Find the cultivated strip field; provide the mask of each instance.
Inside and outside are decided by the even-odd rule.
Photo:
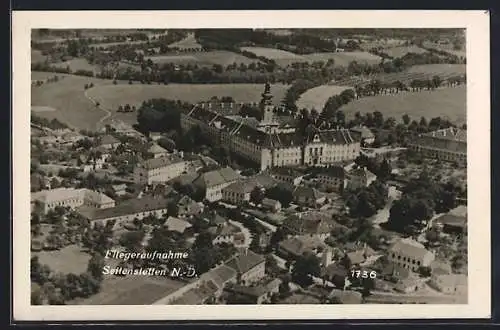
[[[147,85],[139,84],[129,85],[124,83],[116,85],[110,85],[89,89],[88,92],[89,97],[99,102],[104,108],[112,110],[117,109],[119,105],[129,104],[131,105],[140,106],[143,101],[155,98],[162,98],[185,101],[193,103],[210,100],[209,99],[214,96],[220,97],[225,96],[230,96],[234,98],[236,102],[259,102],[263,88],[263,84],[180,84],[158,85]],[[274,96],[274,102],[277,104],[283,99],[288,85],[279,84],[271,85],[271,90]]]
[[[31,105],[48,107],[56,109],[53,111],[37,112],[37,115],[43,117],[50,119],[56,118],[61,121],[73,127],[80,129],[89,129],[94,130],[97,124],[102,117],[106,115],[106,111],[96,108],[95,104],[85,96],[84,85],[92,82],[96,86],[93,88],[100,88],[105,85],[111,85],[113,81],[78,76],[44,72],[43,73],[33,72],[32,79],[45,80],[40,77],[50,78],[54,76],[65,77],[56,82],[46,83],[39,87],[31,87]]]
[[[327,61],[333,58],[335,66],[343,66],[347,67],[351,61],[356,61],[362,63],[375,64],[381,62],[381,57],[371,54],[367,52],[334,52],[329,53],[315,53],[311,54],[303,55],[303,57],[311,62],[318,61]]]
[[[224,66],[226,66],[234,63],[239,64],[243,63],[247,65],[251,63],[256,63],[261,61],[249,58],[233,52],[227,51],[210,51],[208,52],[196,52],[177,54],[165,55],[151,56],[146,59],[151,59],[154,63],[163,64],[167,63],[182,64],[212,65],[217,64]]]
[[[408,92],[392,95],[381,95],[365,97],[351,102],[340,109],[345,112],[347,118],[353,118],[357,111],[364,113],[379,111],[383,114],[385,118],[392,116],[399,121],[404,114],[408,114],[413,119],[418,120],[423,116],[426,118],[439,117],[446,118],[455,123],[461,124],[466,122],[466,86],[457,86],[459,87],[443,88],[432,91]]]
[[[358,84],[367,84],[372,80],[377,79],[384,83],[390,83],[398,81],[398,80],[406,84],[415,79],[432,79],[433,76],[438,76],[444,79],[465,74],[466,72],[466,65],[462,64],[430,64],[426,65],[419,65],[411,67],[409,70],[403,72],[389,73],[384,73],[373,76],[358,77],[354,77],[332,82],[332,84],[340,86],[354,86]]]
[[[300,109],[304,108],[309,109],[313,108],[321,112],[327,100],[332,96],[339,94],[350,87],[344,86],[326,85],[322,85],[308,90],[300,96],[296,103],[297,107]]]

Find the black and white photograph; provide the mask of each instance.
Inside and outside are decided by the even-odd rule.
[[[463,316],[488,314],[489,292],[489,105],[488,56],[488,34],[472,39],[470,34],[488,25],[487,14],[463,12],[462,20],[444,12],[410,19],[420,25],[402,26],[399,12],[355,24],[308,26],[294,20],[272,21],[272,15],[252,14],[234,26],[207,14],[201,27],[187,25],[178,15],[157,25],[145,17],[98,16],[83,23],[66,23],[81,13],[51,13],[55,18],[22,23],[23,56],[14,58],[14,68],[22,66],[23,82],[14,85],[14,128],[20,136],[14,146],[15,185],[21,186],[14,208],[14,245],[18,244],[22,285],[24,317],[30,310],[50,309],[50,317],[72,317],[63,310],[104,312],[112,306],[117,317],[127,317],[124,307],[154,305],[167,318],[205,310],[204,320],[219,314],[231,318],[231,309],[239,305],[237,315],[245,319],[244,308],[253,310],[250,317],[280,318],[279,313],[299,313],[281,318],[336,318],[340,313],[355,317],[403,317]],[[237,14],[225,14],[230,22],[239,22]],[[314,14],[304,16],[305,22],[315,21]],[[12,40],[16,51],[16,29]],[[325,11],[326,16],[341,14]]]

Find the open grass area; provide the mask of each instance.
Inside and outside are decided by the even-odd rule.
[[[406,84],[410,83],[413,79],[432,79],[433,76],[440,76],[443,80],[455,76],[466,74],[466,64],[427,64],[425,65],[419,65],[413,66],[407,70],[402,72],[388,73],[383,73],[368,77],[352,77],[337,81],[333,81],[331,85],[346,86],[354,86],[357,84],[363,85],[368,83],[372,80],[377,79],[384,83],[392,83],[398,81],[398,80]]]
[[[36,50],[32,49],[31,52],[31,63],[36,63],[43,62],[45,61],[47,57],[45,55],[44,56],[40,50]]]
[[[53,66],[61,68],[65,68],[69,66],[69,67],[73,73],[79,70],[93,71],[94,73],[99,72],[100,69],[99,66],[88,63],[88,61],[84,58],[75,58],[70,60],[51,64]]]
[[[407,92],[394,95],[380,95],[361,98],[341,107],[348,118],[352,118],[357,111],[364,113],[379,111],[386,117],[392,116],[399,121],[404,114],[408,114],[412,119],[419,120],[422,116],[428,119],[440,116],[458,124],[466,123],[466,89],[464,85],[459,87],[443,88],[432,91],[411,92]]]
[[[165,277],[160,278],[148,276],[122,276],[106,275],[104,279],[99,293],[86,299],[75,301],[71,304],[84,305],[149,305],[175,291],[186,284],[179,281],[175,281]]]
[[[329,97],[339,94],[350,87],[344,86],[326,85],[322,85],[308,90],[300,96],[296,103],[297,107],[300,109],[304,108],[309,109],[313,108],[321,112],[325,104]]]
[[[37,115],[43,117],[50,119],[56,118],[72,127],[79,129],[95,129],[98,122],[106,113],[98,108],[85,96],[84,89],[84,85],[92,82],[96,89],[113,83],[109,80],[105,80],[78,76],[53,73],[42,73],[32,72],[32,79],[44,80],[52,76],[65,77],[56,82],[46,83],[39,87],[31,87],[31,105],[54,108],[56,111],[37,112]]]
[[[303,56],[290,52],[278,49],[273,48],[259,47],[242,47],[241,49],[255,54],[255,55],[264,57],[270,59],[274,60],[277,64],[281,66],[285,66],[291,64],[295,62],[305,62],[309,60]]]
[[[32,252],[33,256],[38,256],[40,263],[49,266],[52,271],[59,272],[66,274],[72,273],[76,274],[80,274],[86,271],[88,263],[91,257],[88,253],[84,252],[81,247],[75,245],[71,245],[60,249],[62,250]]]
[[[371,53],[359,51],[360,52],[346,52],[316,53],[304,55],[302,56],[311,62],[318,61],[327,61],[333,58],[335,66],[343,66],[347,67],[351,61],[357,61],[358,63],[362,63],[375,64],[380,63],[381,57],[371,54]]]
[[[259,62],[259,60],[249,58],[233,52],[227,51],[210,51],[208,52],[195,52],[175,54],[152,56],[147,58],[151,59],[154,63],[163,64],[167,63],[182,64],[212,65],[217,64],[225,66],[235,63],[239,64],[243,63],[246,65],[253,63]]]
[[[416,46],[412,45],[410,46],[401,46],[386,48],[382,50],[385,53],[394,58],[399,58],[404,56],[409,53],[414,53],[418,54],[427,52],[426,50]]]
[[[198,48],[202,48],[202,45],[198,43],[194,35],[195,34],[187,34],[189,35],[185,38],[181,40],[168,45],[168,47],[173,48],[185,49]]]
[[[112,110],[117,109],[119,105],[129,104],[131,105],[140,106],[143,101],[155,98],[162,98],[185,101],[195,103],[208,100],[214,96],[220,97],[225,96],[232,96],[236,102],[259,102],[264,88],[263,84],[184,84],[152,85],[138,84],[130,85],[122,83],[117,85],[109,85],[88,90],[88,95],[92,98],[98,101],[107,109]],[[271,91],[274,96],[274,100],[277,104],[283,99],[288,85],[276,84],[271,86]]]

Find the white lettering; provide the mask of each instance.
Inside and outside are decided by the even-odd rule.
[[[109,274],[110,266],[107,265],[103,267],[103,271],[102,274],[107,275]]]

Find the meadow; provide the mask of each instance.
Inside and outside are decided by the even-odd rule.
[[[195,34],[190,34],[181,40],[168,45],[168,47],[173,48],[185,49],[196,48],[200,48],[203,46],[202,45],[198,43],[194,35]]]
[[[326,85],[322,85],[308,90],[300,96],[296,103],[297,107],[300,109],[304,108],[309,109],[313,108],[321,112],[327,100],[332,96],[339,94],[350,87],[344,86]]]
[[[31,87],[31,105],[54,108],[55,111],[36,112],[38,116],[50,119],[56,118],[72,127],[79,129],[95,129],[98,122],[107,113],[102,110],[95,107],[94,103],[85,96],[84,89],[85,84],[93,83],[97,87],[113,84],[110,80],[105,80],[94,78],[45,72],[32,72],[32,80],[44,80],[50,77],[57,76],[61,78],[56,82],[46,83],[39,87]]]
[[[342,66],[347,67],[351,61],[356,61],[359,63],[375,64],[380,63],[382,57],[365,52],[360,51],[358,52],[342,52],[320,53],[315,53],[304,55],[302,56],[310,62],[319,61],[327,61],[333,58],[335,66]]]
[[[261,56],[275,61],[278,65],[283,66],[296,62],[302,62],[309,61],[304,57],[291,52],[273,48],[259,47],[242,47],[241,50],[246,51],[253,53],[257,56]]]
[[[44,56],[40,50],[36,50],[32,49],[31,52],[31,63],[36,63],[43,62],[45,61],[47,57],[45,55]]]
[[[390,56],[394,58],[399,58],[404,56],[409,53],[414,53],[419,54],[427,52],[426,50],[416,46],[412,45],[413,46],[399,46],[395,47],[385,48],[381,51],[383,52]]]
[[[50,65],[60,68],[64,68],[69,67],[71,70],[71,72],[75,72],[79,70],[92,71],[96,73],[100,71],[100,67],[97,65],[91,64],[84,58],[74,58],[68,61],[53,63]]]
[[[380,111],[386,118],[391,116],[400,122],[403,115],[407,114],[413,119],[418,121],[422,117],[429,119],[435,117],[445,118],[457,124],[461,124],[466,122],[466,86],[457,86],[459,87],[442,88],[431,91],[424,90],[419,92],[406,92],[393,95],[381,95],[365,97],[351,102],[340,109],[345,112],[347,118],[352,119],[357,111],[363,114],[376,111]]]
[[[88,96],[99,102],[104,108],[112,110],[117,109],[119,105],[129,104],[137,107],[141,105],[143,101],[155,98],[163,98],[176,100],[180,100],[192,103],[209,100],[213,96],[221,97],[226,96],[231,96],[237,102],[249,103],[252,102],[259,102],[264,88],[263,84],[179,84],[157,85],[149,85],[139,84],[129,85],[125,83],[114,85],[108,85],[88,90]],[[275,103],[279,103],[284,97],[288,85],[279,84],[271,85],[271,91],[274,96]]]
[[[70,245],[59,250],[34,252],[31,254],[34,256],[38,256],[40,264],[48,265],[52,271],[59,272],[66,274],[72,273],[76,274],[80,274],[86,271],[88,263],[91,257],[87,252],[83,252],[81,248],[75,245]]]
[[[221,65],[225,67],[234,63],[247,65],[251,63],[261,62],[256,59],[252,59],[236,53],[228,51],[209,51],[207,52],[195,52],[176,54],[171,54],[152,56],[146,58],[151,59],[154,63],[163,64],[169,63],[180,64],[188,64],[207,65],[211,66],[215,64]]]

